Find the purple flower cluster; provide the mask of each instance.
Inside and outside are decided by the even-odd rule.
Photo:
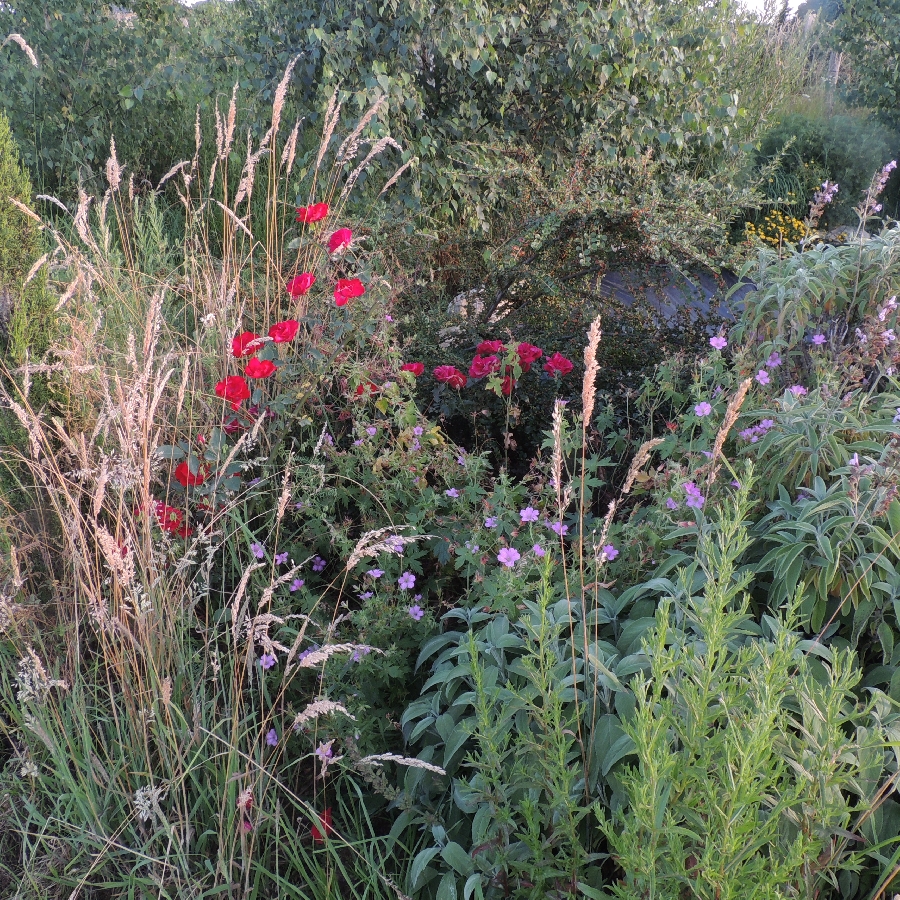
[[[826,180],[822,185],[822,190],[815,194],[813,200],[813,205],[826,205],[832,202],[839,189],[839,185]]]
[[[751,443],[755,443],[769,431],[775,425],[774,420],[768,419],[764,419],[757,425],[744,430],[739,433],[740,436]]]
[[[705,499],[700,490],[694,482],[685,482],[683,487],[687,496],[686,505],[696,509],[701,509],[705,503]]]
[[[319,572],[323,571],[327,564],[324,559],[317,555],[313,560],[312,570],[315,572]]]

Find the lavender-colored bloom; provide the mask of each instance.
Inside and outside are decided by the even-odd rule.
[[[457,462],[459,466],[464,466],[466,465],[466,461],[464,456],[460,454],[457,458]]]
[[[731,486],[739,490],[741,486],[739,481],[733,479],[730,483]]]
[[[514,548],[510,547],[506,547],[501,549],[497,557],[498,561],[507,567],[513,567],[520,558],[520,553]]]
[[[450,488],[444,492],[446,496],[454,499],[459,497],[459,493],[458,489],[454,488]]]
[[[315,754],[322,763],[326,763],[335,757],[331,746],[332,740],[327,743],[320,742],[316,750],[315,749]]]
[[[414,438],[411,446],[413,450],[417,451],[421,449],[421,444],[418,438]]]
[[[374,596],[374,592],[368,591],[363,593],[359,594],[361,600],[366,600],[370,599]]]
[[[893,417],[892,422],[896,424],[896,423],[900,423],[900,407],[896,407],[896,415]]]
[[[313,643],[307,648],[298,654],[298,662],[302,662],[308,656],[319,649],[319,645],[317,643]]]
[[[767,372],[763,369],[757,372],[755,379],[760,385],[768,385],[770,382],[770,378]]]
[[[413,588],[415,584],[416,578],[411,572],[407,571],[401,575],[398,581],[398,586],[403,590],[408,590]]]
[[[260,483],[262,479],[260,478],[262,477],[256,477],[247,482],[247,486],[250,487],[254,486]]]
[[[334,442],[333,438],[330,434],[326,432],[322,438],[322,442],[329,446],[333,446]]]
[[[294,506],[295,510],[300,510],[304,508],[305,504],[304,501],[298,501]]]
[[[782,364],[782,359],[780,355],[777,351],[773,351],[768,358],[765,365],[770,368],[776,368]]]
[[[271,668],[276,664],[277,660],[276,655],[267,653],[260,656],[259,662],[263,669],[267,670]]]
[[[800,385],[793,385],[788,389],[791,394],[796,397],[805,396],[809,391],[804,387]]]
[[[613,561],[619,554],[619,552],[612,543],[607,545],[603,546],[602,551],[605,555],[608,560]]]
[[[881,333],[883,338],[889,342],[893,342],[897,339],[893,329],[889,329]]]
[[[468,550],[473,554],[478,552],[480,548],[479,545],[475,544],[470,541],[466,541],[464,546]]]
[[[351,657],[351,661],[356,662],[360,662],[363,656],[368,655],[371,651],[372,647],[362,646],[355,650]]]
[[[825,334],[818,333],[812,336],[811,341],[814,345],[819,346],[823,345],[826,341]]]
[[[550,525],[551,528],[557,535],[564,536],[568,533],[568,525],[563,524],[559,522],[555,522]]]
[[[384,318],[385,318],[385,321],[390,323],[393,322],[393,318],[390,314],[386,314]]]
[[[711,405],[708,402],[704,401],[695,405],[694,410],[695,414],[699,417],[704,417],[709,415],[712,411]]]
[[[366,433],[370,436],[375,436],[377,433],[377,427],[371,425],[365,428]]]
[[[273,728],[266,733],[265,739],[268,746],[276,746],[279,740],[277,731]]]
[[[421,620],[426,612],[417,604],[408,608],[408,614],[413,620],[417,622]]]
[[[263,559],[265,555],[265,548],[261,543],[255,542],[250,545],[251,553],[258,559]]]
[[[384,571],[377,568],[373,568],[372,570],[368,570],[366,574],[374,579],[380,578],[384,573]]]
[[[363,439],[358,439],[353,441],[353,446],[357,447],[362,446],[364,442]]]
[[[313,560],[312,570],[315,572],[319,572],[323,571],[327,564],[324,559],[317,555]]]
[[[417,603],[422,600],[422,595],[423,594],[419,593],[414,595],[413,599],[414,603]]]
[[[484,524],[486,528],[493,528],[497,526],[498,522],[497,517],[493,516],[489,516],[484,520]]]
[[[535,544],[532,549],[533,554],[540,558],[544,557],[546,555],[546,551],[542,548],[540,544]]]
[[[417,437],[422,435],[423,433],[423,428],[420,426],[415,426],[413,430],[413,434]]]
[[[304,579],[295,578],[291,583],[289,590],[292,592],[296,592],[302,588],[304,584]]]
[[[774,427],[775,423],[773,419],[765,419],[760,421],[758,428],[764,431],[764,432],[769,430]]]
[[[678,509],[678,503],[672,498],[667,498],[665,506],[670,510],[674,510]]]
[[[686,505],[696,509],[701,509],[705,503],[705,499],[696,484],[692,482],[685,482],[683,487],[687,496]]]
[[[709,339],[710,345],[714,348],[721,351],[727,346],[727,341],[724,337],[720,336],[715,336]]]
[[[856,467],[859,466],[859,460],[858,453],[854,453],[848,461],[848,465]]]
[[[276,565],[281,565],[285,564],[288,560],[288,552],[286,551],[275,555],[274,561]]]
[[[531,506],[529,506],[524,509],[520,510],[520,518],[522,522],[536,522],[539,518],[539,511]]]

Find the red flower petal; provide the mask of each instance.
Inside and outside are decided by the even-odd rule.
[[[233,410],[237,410],[242,400],[250,398],[251,394],[249,387],[243,377],[239,376],[228,376],[224,380],[217,383],[215,387],[215,391],[216,395],[230,403]],[[255,358],[250,362],[259,362]]]
[[[352,240],[352,231],[347,228],[341,228],[334,232],[329,239],[329,252],[334,253],[343,248],[349,246]]]
[[[421,376],[424,372],[424,364],[420,362],[415,362],[411,363],[407,363],[401,366],[401,371],[409,371],[416,377]]]
[[[359,279],[355,278],[351,279],[339,279],[334,290],[334,296],[337,307],[346,305],[349,299],[361,296],[365,293],[365,288]]]
[[[455,389],[460,389],[466,386],[467,382],[467,376],[454,367],[449,365],[445,365],[434,368],[433,373],[435,377],[439,382],[447,384]]]
[[[296,220],[305,223],[313,223],[325,218],[329,212],[329,207],[327,203],[322,202],[313,204],[308,207],[299,207],[296,211]]]
[[[254,357],[249,362],[245,368],[244,372],[247,377],[255,379],[259,379],[268,377],[276,371],[276,366],[269,360],[260,360]]]
[[[259,340],[259,336],[252,332],[243,332],[232,339],[232,353],[235,358],[255,354],[262,344]]]
[[[184,487],[201,485],[205,480],[205,475],[202,468],[196,474],[192,474],[188,463],[184,460],[175,468],[174,476],[179,483]]]
[[[296,298],[307,293],[317,279],[312,273],[304,272],[287,282],[286,289],[290,296]]]
[[[299,329],[299,322],[295,320],[286,320],[273,325],[270,329],[268,334],[275,343],[289,342],[294,339]]]

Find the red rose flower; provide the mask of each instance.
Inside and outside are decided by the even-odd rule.
[[[311,829],[311,833],[312,837],[315,842],[324,843],[326,836],[332,834],[334,830],[332,823],[332,809],[327,806],[319,816],[319,826],[313,825]]]
[[[198,470],[196,475],[191,473],[189,465],[185,460],[176,467],[174,474],[177,481],[184,487],[201,485],[205,480],[205,475],[202,468]]]
[[[365,288],[359,279],[354,278],[352,279],[339,279],[334,290],[334,298],[337,306],[345,306],[349,299],[361,296],[365,293]]]
[[[469,377],[475,379],[482,378],[491,373],[499,370],[500,362],[497,356],[490,356],[484,357],[480,356],[476,356],[471,363],[469,370]]]
[[[407,363],[401,366],[401,371],[407,371],[412,373],[416,377],[421,376],[424,372],[424,364],[420,362],[415,362],[413,363]]]
[[[269,337],[276,343],[289,342],[294,339],[299,329],[299,322],[295,320],[287,320],[274,324],[268,332]]]
[[[355,390],[355,396],[362,396],[365,392],[372,393],[377,392],[380,388],[372,382],[358,385]]]
[[[537,361],[543,354],[542,349],[528,343],[523,342],[518,345],[517,350],[520,366],[523,372],[530,372],[531,364]]]
[[[232,418],[231,420],[223,425],[223,430],[226,434],[231,435],[244,430],[244,427],[237,418]]]
[[[500,340],[482,341],[476,349],[477,355],[485,355],[498,354],[504,350],[504,345]]]
[[[329,209],[328,203],[322,202],[313,204],[308,207],[299,207],[296,211],[296,220],[305,223],[313,223],[319,221],[327,216]]]
[[[250,398],[251,394],[249,387],[243,377],[239,376],[229,376],[215,385],[215,391],[216,395],[230,403],[233,410],[237,410],[242,400]],[[257,362],[255,358],[250,362]]]
[[[259,379],[268,377],[276,371],[276,366],[270,360],[260,360],[254,356],[249,362],[245,368],[245,375],[250,378]]]
[[[244,332],[232,339],[232,353],[235,358],[255,354],[262,345],[258,335],[251,332]]]
[[[557,374],[563,376],[571,372],[573,368],[573,363],[556,351],[552,356],[548,358],[543,367],[548,374],[555,376]]]
[[[502,394],[505,396],[509,396],[514,388],[516,383],[512,376],[507,375],[503,378],[501,388]]]
[[[467,376],[451,365],[438,366],[433,370],[433,374],[438,381],[456,389],[460,389],[466,386],[467,382]]]
[[[288,281],[286,288],[287,292],[293,297],[296,298],[306,294],[315,282],[316,278],[312,273],[304,272]]]
[[[347,228],[341,228],[334,232],[329,239],[329,252],[334,253],[341,249],[349,246],[352,240],[352,231]]]
[[[177,531],[183,527],[183,510],[158,501],[155,505],[155,513],[159,524],[162,530],[172,533]]]

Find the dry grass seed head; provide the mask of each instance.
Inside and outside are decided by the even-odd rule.
[[[350,719],[355,721],[355,717],[341,704],[327,700],[317,700],[310,703],[302,712],[297,714],[294,719],[293,728],[297,729],[321,716],[328,715],[334,713],[341,713]]]
[[[711,485],[715,480],[719,469],[718,460],[723,446],[728,434],[738,418],[741,407],[752,384],[752,378],[748,377],[741,382],[737,391],[727,406],[724,418],[715,439],[712,453],[709,463],[709,472],[706,484]]]
[[[582,395],[583,417],[583,428],[588,429],[593,414],[596,392],[596,379],[599,367],[596,359],[596,355],[602,334],[601,326],[601,317],[597,316],[592,323],[588,332],[588,343],[584,351],[585,370],[583,380]]]
[[[323,135],[316,161],[315,170],[318,170],[326,152],[339,118],[341,105],[338,101],[338,95],[336,89],[328,101],[324,120]]]
[[[10,33],[0,46],[1,48],[10,42],[17,44],[23,51],[33,66],[38,69],[39,65],[37,57],[33,50],[23,37],[17,33]]]

